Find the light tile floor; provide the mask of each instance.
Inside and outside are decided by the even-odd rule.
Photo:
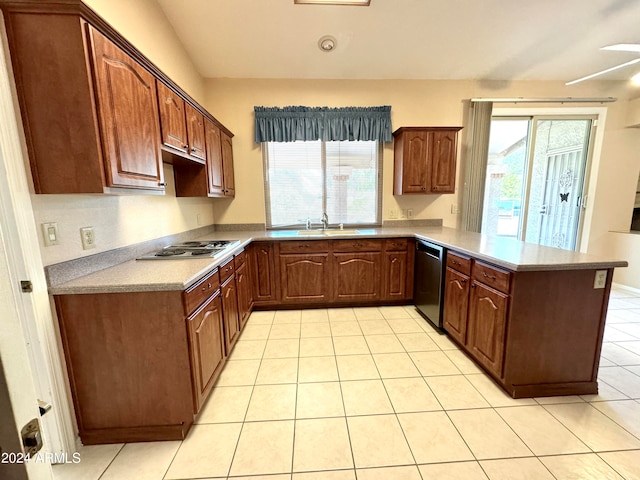
[[[593,395],[511,400],[446,337],[438,334],[410,307],[348,308],[253,313],[209,399],[185,441],[82,447],[82,463],[54,466],[55,480],[267,479],[272,480],[453,480],[640,479],[640,295],[614,288],[609,307],[599,377],[599,395]]]

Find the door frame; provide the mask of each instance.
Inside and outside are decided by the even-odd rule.
[[[43,266],[32,204],[24,136],[18,111],[13,74],[8,59],[8,46],[4,21],[0,21],[0,36],[2,44],[0,51],[0,173],[0,230],[5,248],[9,279],[15,300],[15,308],[23,333],[22,342],[26,349],[29,361],[28,369],[23,368],[20,374],[24,377],[27,371],[39,399],[52,405],[51,411],[40,418],[46,447],[49,452],[70,454],[76,450],[76,431],[73,419],[73,408],[69,400],[66,371],[61,353],[57,322],[53,313]],[[31,281],[32,292],[24,293],[19,286],[22,280]]]
[[[590,138],[590,158],[587,158],[587,164],[585,172],[585,186],[583,198],[584,207],[581,224],[579,228],[576,240],[576,251],[587,253],[594,210],[593,206],[596,195],[597,179],[600,167],[601,157],[607,112],[607,107],[541,107],[537,108],[517,107],[493,108],[492,117],[564,117],[568,118],[575,117],[594,116]],[[529,144],[528,149],[533,147]],[[527,170],[531,167],[527,165]],[[529,158],[528,154],[527,163]]]

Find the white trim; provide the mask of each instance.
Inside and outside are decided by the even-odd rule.
[[[58,346],[58,333],[56,324],[53,318],[35,224],[25,164],[22,130],[19,125],[13,89],[13,78],[9,70],[6,32],[2,21],[2,46],[0,54],[0,210],[3,214],[0,220],[5,237],[8,264],[18,311],[25,335],[37,394],[40,399],[53,405],[51,412],[42,417],[49,452],[70,454],[75,450],[75,432],[66,385],[66,376]],[[30,280],[33,286],[33,293],[25,294],[19,288],[19,280]]]

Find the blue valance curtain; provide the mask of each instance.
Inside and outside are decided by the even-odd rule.
[[[255,107],[254,108],[255,116],[255,143],[273,142],[313,141],[317,140],[332,141],[371,141],[392,142],[392,135],[390,106],[366,107],[348,107],[340,108],[318,107],[290,106],[281,108],[277,107]]]

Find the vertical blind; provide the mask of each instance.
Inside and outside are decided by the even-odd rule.
[[[319,225],[323,213],[327,213],[330,225],[379,225],[381,221],[381,190],[380,143],[375,141],[297,141],[293,142],[272,142],[264,143],[265,190],[267,211],[267,227],[302,227],[309,218],[315,226]]]
[[[488,158],[489,138],[493,103],[489,102],[472,102],[470,106],[470,134],[468,152],[465,168],[465,189],[463,202],[462,221],[463,229],[468,231],[481,232],[484,191]]]

